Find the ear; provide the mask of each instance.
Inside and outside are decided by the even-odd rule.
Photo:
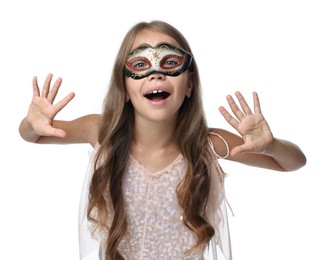
[[[193,74],[191,71],[189,74],[188,83],[188,87],[186,91],[186,95],[188,98],[192,96],[191,95],[193,90]]]
[[[129,96],[127,92],[126,91],[125,100],[126,103],[129,102]]]

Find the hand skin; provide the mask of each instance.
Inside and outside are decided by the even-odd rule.
[[[256,92],[253,93],[254,112],[251,110],[248,104],[240,92],[236,92],[235,95],[240,105],[238,106],[231,95],[227,95],[227,101],[233,115],[223,106],[219,107],[219,111],[225,119],[240,135],[237,135],[225,130],[216,128],[209,129],[210,132],[215,132],[223,137],[227,143],[230,152],[225,158],[229,160],[252,166],[270,169],[280,171],[293,171],[298,169],[306,164],[306,158],[304,154],[297,145],[291,142],[274,137],[267,122],[262,114],[259,99]],[[20,134],[23,139],[29,142],[44,144],[57,144],[88,143],[94,146],[97,141],[100,116],[96,114],[86,115],[71,121],[54,120],[55,116],[74,98],[75,94],[71,93],[66,96],[61,100],[54,104],[55,99],[62,83],[62,79],[58,78],[50,89],[53,74],[49,74],[40,93],[36,76],[33,79],[33,98],[26,117],[21,122],[19,129]],[[214,145],[216,152],[223,157],[228,153],[225,143],[219,138],[213,135],[208,135]]]
[[[293,171],[300,168],[306,164],[306,158],[305,156],[298,146],[288,141],[280,139],[274,137],[267,122],[262,114],[259,99],[257,93],[253,92],[254,113],[250,108],[248,104],[240,92],[236,91],[235,95],[239,102],[241,109],[238,106],[231,95],[227,95],[227,101],[234,116],[231,115],[223,106],[219,107],[219,111],[228,123],[239,133],[242,138],[234,137],[228,132],[222,130],[218,130],[225,139],[230,141],[228,141],[230,149],[230,155],[226,158],[228,159],[254,166],[262,167],[282,171]]]

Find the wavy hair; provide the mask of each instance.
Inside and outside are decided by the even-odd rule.
[[[122,181],[129,157],[133,137],[134,115],[134,109],[131,103],[126,101],[126,89],[123,70],[126,58],[138,33],[144,29],[148,29],[168,35],[176,40],[183,49],[192,53],[188,43],[182,34],[174,27],[163,21],[153,21],[149,22],[141,22],[133,26],[125,36],[116,57],[108,92],[105,99],[101,122],[99,128],[98,141],[100,145],[96,155],[94,171],[89,190],[89,202],[87,216],[89,221],[93,222],[95,228],[93,232],[98,230],[108,235],[103,246],[105,259],[123,259],[117,248],[127,229],[127,221],[122,190]],[[208,136],[208,128],[204,114],[201,97],[200,78],[194,57],[188,71],[192,73],[193,83],[193,91],[191,97],[184,100],[179,111],[175,133],[176,140],[186,162],[186,174],[177,188],[177,195],[178,201],[184,212],[184,223],[195,235],[197,241],[193,249],[204,249],[206,245],[214,234],[214,228],[206,221],[205,212],[210,189],[210,172],[208,168],[210,156],[207,140]],[[113,208],[113,212],[108,212],[106,198],[106,192]],[[114,213],[114,217],[108,227],[107,223],[108,214]]]

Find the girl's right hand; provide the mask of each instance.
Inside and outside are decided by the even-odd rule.
[[[62,129],[54,128],[53,123],[54,119],[58,112],[60,111],[74,98],[75,94],[71,93],[55,104],[53,104],[59,89],[62,83],[62,79],[58,78],[55,82],[52,87],[50,87],[53,76],[50,72],[46,78],[44,85],[40,94],[36,75],[33,79],[33,97],[31,105],[30,105],[26,119],[35,133],[39,136],[52,136],[64,138],[66,134]]]

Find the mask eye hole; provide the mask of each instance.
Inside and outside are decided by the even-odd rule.
[[[151,68],[151,64],[149,60],[147,58],[141,57],[137,57],[133,59],[126,62],[126,64],[130,70],[135,71],[140,71],[149,70],[147,69]]]
[[[180,56],[172,54],[173,55],[168,55],[163,58],[160,63],[160,67],[163,69],[167,70],[171,70],[177,68],[177,67],[182,66],[181,65],[183,61],[183,56]]]

